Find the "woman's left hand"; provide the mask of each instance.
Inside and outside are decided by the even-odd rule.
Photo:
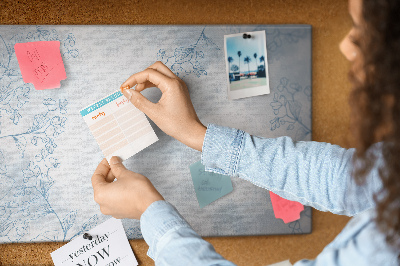
[[[95,171],[92,177],[92,184],[94,191],[94,199],[100,206],[100,210],[103,214],[112,216],[119,219],[124,218],[139,219],[145,210],[155,201],[164,200],[161,194],[157,191],[148,178],[140,174],[127,170],[118,157],[112,157],[109,165],[106,159],[102,160]],[[114,182],[113,182],[115,178],[118,179]]]

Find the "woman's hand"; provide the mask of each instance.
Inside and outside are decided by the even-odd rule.
[[[135,74],[130,77],[120,86],[123,93],[131,102],[137,108],[146,114],[152,121],[156,123],[159,128],[169,135],[188,146],[197,150],[201,151],[206,131],[206,127],[199,120],[193,106],[185,83],[170,70],[170,69],[160,62],[157,62],[145,70]],[[162,96],[158,103],[153,103],[143,96],[140,92],[150,87],[156,87],[161,90]],[[136,89],[129,89],[135,86],[136,84]]]
[[[112,216],[119,219],[124,218],[139,219],[145,210],[155,201],[164,200],[160,193],[155,188],[150,181],[143,175],[127,170],[118,157],[112,157],[109,165],[106,159],[102,160],[95,171],[92,177],[92,184],[94,191],[94,199],[100,206],[100,210],[103,214]],[[113,182],[115,178],[118,179],[114,182]]]

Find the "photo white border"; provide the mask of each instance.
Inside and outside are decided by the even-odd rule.
[[[266,35],[265,30],[261,31],[245,32],[234,34],[224,35],[224,45],[225,59],[226,69],[227,91],[228,99],[231,100],[255,96],[269,94],[270,92],[269,80],[267,48],[266,39]],[[266,86],[262,86],[242,89],[233,91],[230,90],[229,73],[229,68],[227,50],[227,38],[236,37],[241,36],[242,37],[244,33],[252,35],[261,36],[263,40],[264,46],[265,62],[266,82]]]

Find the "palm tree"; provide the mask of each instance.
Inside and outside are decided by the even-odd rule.
[[[248,64],[248,76],[250,77],[249,63],[251,62],[251,58],[248,56],[247,55],[244,59],[244,62]]]
[[[240,79],[240,58],[242,54],[241,51],[239,51],[237,52],[239,59],[239,81]]]
[[[264,56],[261,56],[259,59],[261,64],[262,61],[263,63],[265,59]]]
[[[265,64],[265,60],[264,56],[262,56],[259,58],[260,62],[260,63],[264,62],[264,71],[266,71]]]
[[[257,53],[253,53],[255,54],[253,55],[255,59],[256,69],[256,73],[258,71],[257,64]]]
[[[230,55],[228,58],[229,67],[229,71],[231,68],[231,62],[235,61],[234,60]]]

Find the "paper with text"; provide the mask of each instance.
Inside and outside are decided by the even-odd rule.
[[[125,265],[138,265],[137,261],[134,255],[125,233],[121,220],[113,218],[111,218],[87,232],[92,236],[92,240],[84,239],[83,234],[77,237],[72,241],[51,253],[52,259],[56,266],[87,266],[94,265],[98,266]]]
[[[60,51],[60,41],[37,41],[39,42],[16,43],[14,46],[15,52],[20,68],[24,83],[32,83],[36,90],[51,89],[60,87],[60,81],[67,78],[63,62]]]
[[[219,174],[205,171],[205,167],[199,161],[189,166],[196,194],[199,205],[202,208],[225,195],[230,193],[233,189],[231,180],[229,176]]]
[[[293,201],[287,200],[281,197],[270,191],[270,197],[274,212],[276,218],[281,219],[286,223],[292,222],[297,220],[300,219],[300,213],[304,210],[304,206],[301,203]]]
[[[123,161],[149,146],[158,140],[158,138],[155,133],[145,115],[132,104],[128,100],[120,91],[118,91],[81,110],[80,113],[87,124],[92,134],[96,140],[105,157],[109,161],[112,156],[119,156]]]

